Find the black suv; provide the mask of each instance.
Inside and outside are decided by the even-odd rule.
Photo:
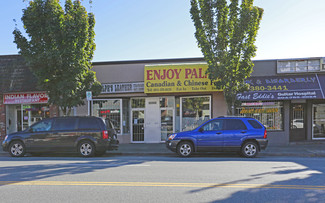
[[[41,152],[77,152],[84,157],[90,157],[95,155],[99,156],[104,154],[108,150],[117,150],[119,142],[117,139],[116,132],[110,120],[96,117],[55,117],[42,120],[34,124],[24,131],[13,133],[6,136],[2,144],[3,151],[8,151],[11,156],[16,157],[24,156],[26,152],[33,154],[37,154]]]

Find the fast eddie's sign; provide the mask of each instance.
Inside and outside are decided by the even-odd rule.
[[[3,103],[6,104],[35,104],[48,103],[49,98],[47,94],[44,92],[34,92],[32,93],[14,93],[4,94],[3,97]]]
[[[178,65],[172,64],[174,65],[155,65],[145,66],[144,77],[144,93],[162,93],[185,92],[194,92],[217,91],[221,91],[216,89],[214,84],[208,77],[206,73],[208,66],[207,64],[182,64]]]
[[[269,101],[276,100],[284,100],[307,99],[325,99],[325,75],[321,74],[311,74],[307,75],[297,75],[275,76],[252,77],[245,81],[251,86],[249,91],[237,94],[237,99],[243,101],[260,101],[265,100]]]

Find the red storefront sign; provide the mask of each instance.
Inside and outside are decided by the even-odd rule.
[[[3,97],[3,103],[6,104],[33,104],[48,103],[49,97],[48,99],[48,95],[44,92],[36,92],[32,93],[14,93],[4,94]]]

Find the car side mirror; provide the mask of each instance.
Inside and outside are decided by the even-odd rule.
[[[34,132],[33,128],[29,128],[28,131],[29,132],[31,133]]]
[[[199,131],[200,132],[202,133],[204,130],[203,128],[200,128]]]

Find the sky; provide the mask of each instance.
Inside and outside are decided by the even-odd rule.
[[[96,20],[95,33],[96,50],[94,54],[93,62],[160,59],[203,57],[198,45],[194,36],[195,29],[189,13],[190,7],[190,0],[93,0],[91,7],[88,0],[82,2],[88,12],[93,12]],[[325,57],[325,0],[255,0],[254,5],[263,8],[264,12],[256,42],[257,50],[255,60],[292,58]],[[23,25],[21,21],[22,11],[28,5],[28,1],[18,0],[0,0],[0,55],[19,54],[11,31],[15,30],[15,18],[18,29],[23,30]]]

